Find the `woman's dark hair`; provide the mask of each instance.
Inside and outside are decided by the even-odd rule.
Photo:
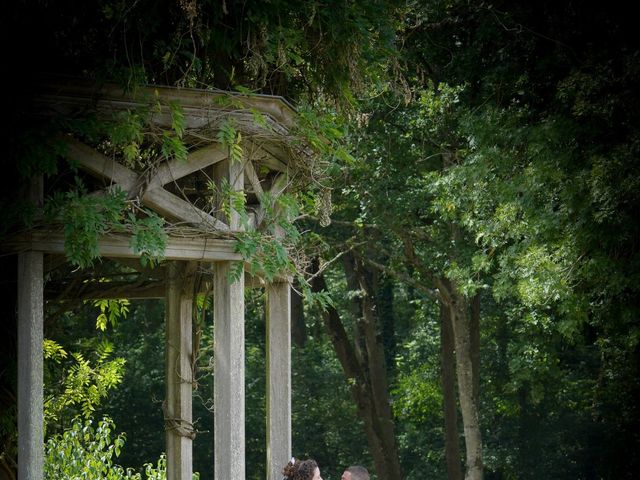
[[[292,459],[283,469],[284,480],[312,480],[316,469],[318,466],[317,462],[313,459],[301,460]]]

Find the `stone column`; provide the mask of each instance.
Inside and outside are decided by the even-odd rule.
[[[166,396],[164,408],[166,436],[167,464],[167,480],[192,480],[192,443],[195,436],[192,424],[192,384],[193,380],[192,357],[193,350],[192,339],[193,272],[195,265],[188,269],[183,262],[171,261],[168,265],[166,300],[165,376]]]
[[[267,299],[267,429],[267,480],[281,480],[283,467],[291,459],[291,328],[290,287],[289,283],[282,282],[267,285],[266,289]]]
[[[31,251],[18,254],[18,390],[17,394],[18,416],[18,480],[39,480],[43,479],[44,447],[43,426],[44,422],[43,397],[43,253]]]
[[[214,432],[215,480],[245,480],[245,383],[244,324],[244,275],[236,281],[230,284],[229,277],[232,262],[215,262],[214,267],[214,416],[215,421]]]

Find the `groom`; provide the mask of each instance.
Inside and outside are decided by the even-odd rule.
[[[341,480],[370,480],[369,474],[366,468],[361,466],[349,466],[344,472],[341,477]]]

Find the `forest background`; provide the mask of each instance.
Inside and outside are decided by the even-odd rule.
[[[293,454],[317,458],[325,479],[337,479],[348,464],[364,464],[381,479],[632,479],[639,466],[640,331],[638,319],[639,235],[637,217],[640,195],[640,56],[635,21],[623,1],[592,4],[574,1],[309,1],[107,0],[82,2],[20,1],[3,7],[5,58],[4,140],[7,150],[2,167],[25,180],[36,173],[53,174],[61,162],[44,135],[22,116],[23,103],[10,89],[26,92],[45,74],[55,73],[132,85],[154,84],[282,95],[294,102],[320,138],[332,138],[341,147],[326,152],[320,192],[299,192],[301,244],[312,260],[305,276],[316,299],[294,310],[293,385]],[[120,455],[108,460],[133,469],[157,460],[163,449],[163,304],[138,301],[49,305],[45,329],[47,424],[51,467],[80,419],[110,417],[124,437],[111,438]],[[254,291],[247,294],[247,479],[263,479],[265,467],[264,299]],[[212,473],[210,328],[203,328],[196,410],[195,468],[205,480]],[[15,467],[15,325],[7,320],[0,373],[2,464],[7,473]],[[15,202],[13,177],[3,176],[3,236],[29,218],[29,207]],[[3,256],[3,289],[15,288],[12,259]],[[13,318],[13,303],[5,302],[3,319]],[[203,326],[212,322],[203,308]],[[86,267],[79,256],[73,268]]]

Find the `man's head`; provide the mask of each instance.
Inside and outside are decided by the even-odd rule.
[[[340,480],[370,480],[369,474],[366,468],[361,466],[349,466],[344,472]]]

